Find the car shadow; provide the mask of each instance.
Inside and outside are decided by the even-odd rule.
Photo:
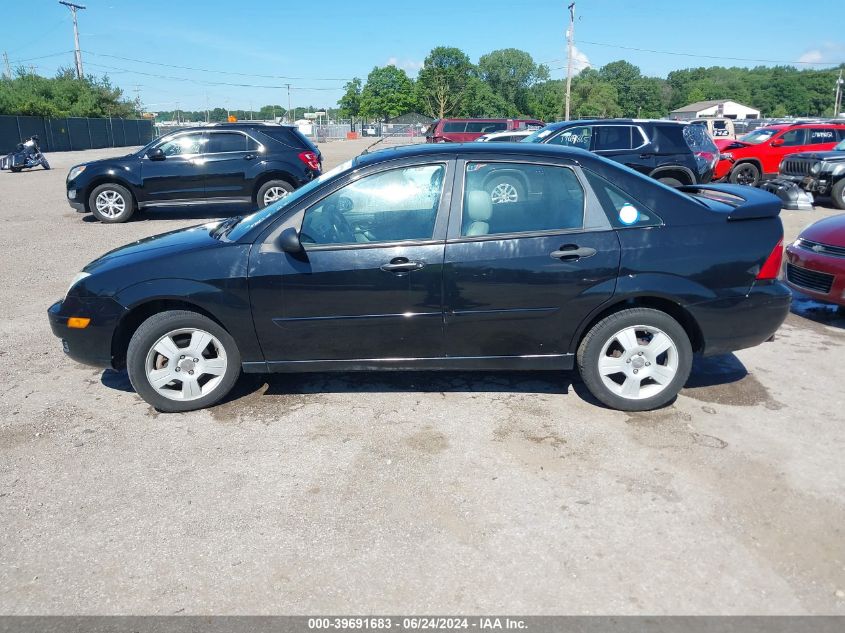
[[[803,318],[823,325],[845,329],[845,307],[840,307],[834,304],[820,302],[806,295],[793,291],[793,300],[791,306],[791,313]]]
[[[149,221],[176,220],[217,220],[239,215],[245,215],[255,212],[255,207],[247,205],[220,205],[213,204],[209,205],[162,207],[149,208],[137,211],[128,222],[138,223]],[[83,215],[83,222],[95,223],[100,221],[91,213]]]
[[[263,398],[325,394],[397,393],[509,393],[567,395],[572,391],[585,402],[601,408],[607,408],[589,392],[576,371],[481,371],[477,372],[451,371],[374,371],[364,372],[266,374],[242,374],[230,393],[217,406],[256,396]],[[746,368],[734,354],[728,354],[710,358],[695,358],[692,372],[683,390],[717,387],[740,381],[748,375]],[[101,377],[102,384],[110,389],[130,393],[135,392],[125,371],[109,370],[104,371]]]

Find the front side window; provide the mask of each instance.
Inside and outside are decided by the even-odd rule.
[[[339,189],[307,210],[304,217],[300,238],[304,244],[326,245],[361,244],[432,239],[433,232],[443,186],[445,165],[437,164],[402,168],[366,176]]]
[[[601,125],[595,127],[593,131],[593,138],[592,142],[594,151],[609,150],[623,150],[632,148],[631,133],[631,127],[627,126],[607,126]]]
[[[584,192],[572,168],[520,163],[489,163],[471,162],[466,165],[461,234],[466,237],[478,237],[501,234],[575,230],[583,227],[584,215]]]
[[[203,139],[203,134],[198,132],[180,135],[167,140],[160,144],[157,148],[161,149],[165,156],[192,155],[202,153]]]
[[[586,150],[590,150],[590,145],[592,133],[592,128],[589,126],[580,126],[566,129],[560,134],[550,139],[547,143],[552,144],[581,148]]]
[[[795,129],[788,131],[781,136],[784,146],[796,146],[805,144],[805,129]]]
[[[242,152],[246,150],[246,136],[237,132],[214,132],[209,134],[205,152],[208,153],[217,153]]]

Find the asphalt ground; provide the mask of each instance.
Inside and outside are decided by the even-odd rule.
[[[0,538],[0,614],[175,614],[454,613],[577,614],[845,614],[845,459],[844,319],[827,307],[800,299],[773,343],[696,363],[690,382],[673,405],[654,413],[628,414],[597,407],[574,373],[327,374],[242,377],[232,396],[213,409],[178,415],[158,414],[133,393],[124,374],[85,367],[67,359],[49,329],[45,311],[87,261],[128,241],[227,215],[221,208],[147,211],[125,225],[103,225],[75,212],[65,203],[64,180],[72,164],[129,151],[121,149],[48,155],[53,171],[0,172]],[[326,168],[356,155],[371,141],[325,143]],[[782,213],[789,241],[810,221],[835,213],[834,209]]]

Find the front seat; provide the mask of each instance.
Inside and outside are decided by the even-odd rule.
[[[463,235],[470,237],[487,235],[490,231],[490,227],[489,222],[492,216],[492,201],[488,192],[475,190],[468,192],[466,204],[466,214],[468,223]]]

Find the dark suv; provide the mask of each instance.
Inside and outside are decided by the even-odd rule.
[[[321,173],[322,157],[316,146],[293,126],[244,122],[183,129],[160,137],[134,154],[84,163],[73,167],[67,177],[67,200],[80,213],[92,212],[101,222],[115,223],[127,221],[136,209],[158,206],[175,206],[220,203],[248,203],[263,208],[312,180]]]
[[[583,148],[620,163],[671,186],[706,184],[712,179],[714,168],[718,160],[718,150],[704,127],[675,121],[622,119],[602,119],[598,120],[579,120],[549,124],[521,141]]]

